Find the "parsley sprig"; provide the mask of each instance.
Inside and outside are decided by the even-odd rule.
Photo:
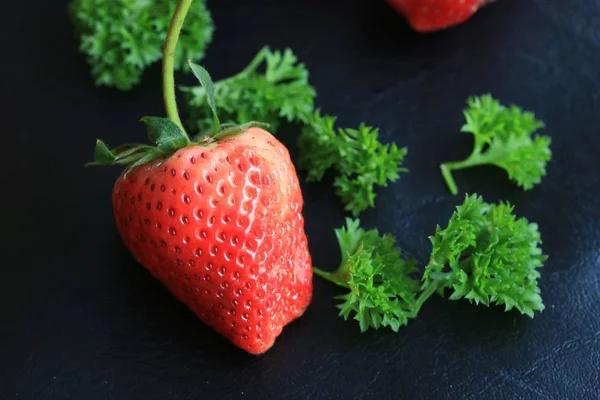
[[[337,194],[345,205],[345,209],[350,212],[356,217],[363,211],[370,207],[374,207],[375,195],[375,186],[388,186],[389,182],[395,182],[399,177],[401,172],[408,171],[401,165],[407,153],[407,147],[400,148],[395,144],[386,144],[379,141],[379,133],[378,129],[362,124],[357,129],[339,128],[335,127],[336,118],[331,116],[322,116],[320,110],[316,110],[312,115],[303,130],[298,142],[300,152],[299,159],[299,168],[307,171],[307,180],[313,182],[322,180],[324,173],[332,167],[337,172],[333,183]]]
[[[356,216],[366,209],[375,205],[375,186],[385,186],[397,180],[401,172],[408,171],[401,166],[408,149],[398,147],[394,144],[380,143],[378,130],[363,124],[357,129],[335,129],[335,117],[321,115],[320,110],[314,110],[315,89],[308,82],[309,72],[289,48],[282,52],[264,47],[242,71],[233,76],[214,83],[214,100],[223,120],[241,123],[256,120],[268,123],[271,132],[276,132],[281,120],[300,122],[303,128],[299,141],[299,167],[308,171],[307,181],[321,181],[326,170],[333,168],[337,171],[334,186],[346,209]],[[203,86],[181,87],[185,94],[189,117],[186,125],[189,132],[201,132],[213,123],[211,111],[204,106],[207,94]]]
[[[540,275],[539,270],[547,258],[540,248],[541,238],[537,225],[524,218],[515,218],[513,207],[509,203],[488,204],[478,195],[466,196],[462,205],[458,206],[444,229],[438,226],[430,240],[432,244],[431,256],[419,284],[415,260],[403,260],[391,234],[380,235],[376,230],[366,231],[359,227],[359,221],[347,219],[347,227],[335,231],[342,253],[342,265],[334,272],[327,272],[314,267],[315,274],[349,290],[346,294],[336,297],[342,302],[338,306],[341,316],[358,320],[362,332],[370,328],[389,327],[395,331],[417,316],[423,304],[436,292],[443,296],[448,290],[451,300],[466,299],[477,304],[490,305],[503,305],[506,311],[516,308],[520,312],[533,318],[535,313],[544,309],[538,282]]]
[[[379,235],[376,229],[367,231],[359,227],[359,221],[347,218],[345,227],[335,231],[340,246],[342,259],[341,266],[334,272],[326,272],[317,268],[313,269],[316,274],[340,286],[349,289],[348,293],[338,296],[342,302],[339,306],[341,315],[346,319],[351,315],[359,322],[361,331],[365,331],[369,328],[389,327],[396,331],[412,317],[416,304],[416,297],[419,290],[419,282],[411,277],[417,270],[414,260],[402,260],[401,250],[395,246],[395,238],[390,234]]]
[[[174,0],[153,1],[149,0],[73,0],[69,7],[70,16],[80,40],[80,50],[85,56],[97,85],[112,87],[127,91],[139,83],[145,68],[161,59],[163,44],[167,35],[171,18],[175,11],[178,1]],[[197,0],[189,10],[189,18],[180,38],[178,48],[174,56],[175,69],[185,68],[189,59],[199,61],[204,57],[205,49],[212,39],[214,28],[213,22],[204,0]]]
[[[546,175],[546,165],[552,155],[550,148],[551,141],[550,137],[542,135],[533,135],[536,131],[544,127],[544,123],[536,119],[534,114],[514,105],[507,107],[502,105],[490,95],[486,94],[478,97],[470,97],[467,101],[467,107],[464,111],[465,123],[460,130],[474,135],[474,146],[471,155],[462,161],[443,163],[440,167],[444,178],[452,194],[458,194],[458,189],[450,171],[486,164],[494,165],[504,169],[508,174],[510,179],[526,191],[541,182],[542,177]]]
[[[282,52],[277,50],[273,51],[268,47],[263,47],[242,71],[235,75],[214,83],[215,102],[224,120],[239,123],[244,123],[254,120],[259,120],[269,124],[273,134],[277,131],[281,118],[289,121],[306,122],[314,107],[315,90],[308,81],[309,73],[303,63],[298,62],[298,58],[290,49],[286,49]],[[202,131],[212,124],[212,115],[204,106],[206,99],[206,91],[203,86],[181,87],[185,95],[188,112],[188,129],[192,132]]]

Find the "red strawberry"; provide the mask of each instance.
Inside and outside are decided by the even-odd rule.
[[[312,291],[312,271],[302,213],[303,201],[296,173],[287,149],[269,133],[259,128],[250,128],[241,134],[203,146],[195,145],[178,150],[168,158],[162,157],[136,167],[117,180],[113,192],[114,213],[118,230],[125,244],[136,260],[144,266],[203,321],[239,347],[253,354],[263,353],[271,347],[285,325],[302,315],[311,301]]]
[[[190,67],[205,91],[207,104],[213,113],[213,128],[192,138],[185,131],[176,106],[174,78],[174,54],[181,29],[192,0],[180,0],[173,16],[163,50],[163,94],[167,118],[145,117],[148,136],[155,145],[138,144],[119,146],[110,150],[100,139],[96,143],[94,165],[126,165],[127,169],[114,185],[112,199],[117,228],[124,243],[136,260],[143,265],[202,320],[237,346],[253,354],[263,353],[271,347],[285,325],[303,314],[312,298],[312,269],[302,214],[303,201],[295,169],[287,149],[269,133],[256,127],[256,121],[241,126],[231,123],[221,124],[216,111],[212,79],[205,69],[190,62]]]
[[[387,0],[397,11],[404,15],[407,20],[414,30],[421,32],[426,32],[440,30],[463,23],[467,20],[480,8],[493,0]]]

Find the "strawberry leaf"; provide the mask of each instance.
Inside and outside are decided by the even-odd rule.
[[[99,138],[96,142],[96,145],[94,153],[95,164],[102,165],[110,165],[115,161],[116,157],[113,153]]]
[[[145,152],[144,155],[127,168],[126,173],[138,166],[146,163],[151,161],[164,155],[159,149],[155,148],[152,148]]]
[[[195,64],[190,61],[189,64],[193,73],[199,81],[202,87],[205,89],[207,102],[212,111],[213,123],[213,133],[216,134],[220,131],[220,123],[216,109],[215,97],[214,92],[214,85],[212,80],[208,72],[204,68],[199,65]]]
[[[249,129],[255,127],[259,128],[268,129],[270,124],[254,121],[253,121],[240,125],[233,124],[221,125],[222,129],[214,135],[212,139],[217,140],[222,140],[229,137],[236,135]]]
[[[94,155],[95,161],[87,165],[124,165],[135,162],[146,154],[151,150],[156,148],[147,145],[139,144],[134,144],[125,146],[121,146],[111,150],[101,141],[101,140],[97,140]]]
[[[139,166],[139,160],[143,159],[148,161],[165,154],[159,149],[148,145],[140,144],[136,144],[121,146],[115,148],[111,150],[101,140],[97,140],[94,155],[94,161],[85,165],[127,165],[133,163]],[[149,154],[153,157],[148,158]]]
[[[167,153],[173,152],[188,145],[189,144],[189,140],[183,131],[169,118],[149,117],[145,117],[141,119],[147,126],[147,133],[150,140],[155,143],[160,150]]]

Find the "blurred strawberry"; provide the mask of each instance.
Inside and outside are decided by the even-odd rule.
[[[486,4],[494,0],[385,0],[394,8],[403,15],[414,30],[420,32],[430,32],[445,29],[462,23],[469,19],[476,11]]]

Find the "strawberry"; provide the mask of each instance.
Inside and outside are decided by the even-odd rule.
[[[404,16],[415,31],[424,32],[428,32],[440,30],[454,26],[462,23],[469,19],[480,7],[494,0],[387,0],[388,3]]]
[[[156,160],[137,167],[118,179],[113,189],[113,202],[116,224],[124,243],[136,260],[144,266],[203,321],[241,348],[251,353],[261,353],[269,349],[286,324],[302,315],[311,300],[312,286],[311,258],[308,251],[302,209],[303,202],[296,174],[287,149],[269,133],[259,128],[251,128],[236,136],[207,146],[193,146],[180,149],[169,158]]]
[[[148,136],[155,146],[143,144],[125,145],[110,150],[100,139],[96,144],[94,165],[122,165],[127,166],[114,185],[112,199],[116,226],[124,244],[136,260],[146,268],[205,323],[243,350],[253,354],[260,354],[270,349],[285,326],[302,315],[310,303],[312,296],[312,269],[302,213],[303,201],[297,176],[288,151],[272,134],[257,127],[265,125],[253,122],[243,125],[221,124],[215,106],[213,81],[206,70],[190,62],[191,69],[201,83],[213,117],[213,128],[191,139],[182,124],[177,109],[174,90],[174,57],[177,41],[192,0],[179,0],[163,50],[163,96],[168,118],[145,117]]]

